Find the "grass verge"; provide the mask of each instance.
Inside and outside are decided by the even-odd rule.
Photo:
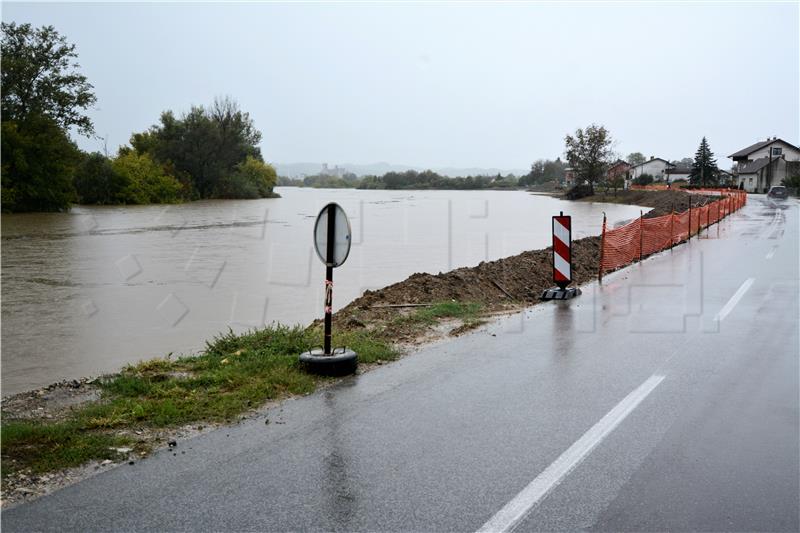
[[[166,428],[204,421],[213,422],[228,422],[241,413],[258,407],[267,401],[312,392],[320,382],[331,379],[305,373],[298,361],[298,354],[322,342],[322,331],[318,328],[287,327],[278,325],[241,334],[227,333],[209,341],[202,355],[175,359],[156,359],[129,366],[117,374],[101,381],[101,399],[76,408],[60,421],[11,419],[4,413],[0,443],[3,461],[2,478],[21,470],[42,473],[78,466],[92,460],[121,459],[121,452],[114,448],[131,448],[137,451],[147,451],[148,445],[131,438],[129,430],[136,428]],[[334,345],[346,345],[359,353],[359,362],[368,363],[392,360],[398,355],[395,349],[378,334],[363,330],[338,332],[334,338]]]
[[[435,303],[428,307],[421,308],[416,310],[410,314],[396,318],[395,322],[402,325],[416,325],[424,327],[429,327],[435,325],[441,318],[453,318],[458,319],[466,324],[477,321],[482,308],[479,303],[473,302],[446,301]]]

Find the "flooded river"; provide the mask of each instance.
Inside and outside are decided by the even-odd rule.
[[[574,203],[521,192],[485,191],[373,191],[279,188],[280,199],[237,201],[204,201],[171,206],[77,207],[68,213],[2,215],[2,396],[56,381],[118,370],[124,364],[169,353],[189,353],[202,348],[205,340],[229,327],[240,331],[275,321],[305,324],[321,315],[324,268],[313,252],[311,236],[316,213],[330,200],[341,204],[351,219],[354,246],[346,263],[334,272],[334,309],[339,309],[367,289],[375,289],[401,280],[416,272],[439,272],[550,245],[551,216],[561,210],[573,216],[573,238],[599,234],[604,210],[612,222],[639,216],[639,207],[606,204]]]

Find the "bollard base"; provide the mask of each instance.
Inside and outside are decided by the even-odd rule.
[[[558,287],[554,287],[543,291],[540,300],[564,300],[573,298],[581,294],[581,290],[576,287],[572,287],[564,289]]]
[[[300,362],[309,372],[320,375],[333,376],[342,376],[352,374],[356,371],[357,365],[357,354],[353,351],[346,348],[337,348],[332,350],[332,355],[325,355],[322,349],[317,349],[302,353],[299,357]]]

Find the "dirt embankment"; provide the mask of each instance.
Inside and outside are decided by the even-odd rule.
[[[376,291],[368,291],[335,314],[334,321],[343,328],[377,327],[388,330],[400,341],[413,341],[418,332],[417,328],[406,328],[404,323],[396,319],[405,316],[419,304],[431,304],[444,301],[477,302],[486,313],[515,309],[538,302],[541,292],[553,286],[552,275],[552,247],[547,249],[528,251],[514,256],[438,274],[416,273],[405,280]],[[572,258],[573,277],[575,285],[584,283],[596,278],[599,258],[600,237],[589,237],[573,241]]]
[[[690,201],[692,207],[699,207],[718,199],[717,197],[695,194],[690,194],[684,191],[678,190],[650,191],[646,190],[621,190],[616,193],[612,191],[604,193],[600,192],[588,197],[582,198],[578,201],[616,203],[654,208],[645,214],[644,218],[652,218],[668,214],[673,210],[677,213],[688,210]]]
[[[378,290],[368,291],[335,314],[334,320],[338,327],[350,329],[366,328],[386,331],[402,342],[413,342],[419,338],[419,328],[408,327],[400,318],[410,314],[420,305],[446,301],[477,302],[488,313],[512,310],[537,303],[542,292],[554,285],[552,278],[552,247],[544,249],[527,251],[517,255],[437,274],[417,273],[402,281]],[[688,209],[690,198],[693,207],[703,205],[715,198],[677,191],[618,191],[618,196],[597,194],[581,201],[604,201],[653,207],[644,217],[652,217]],[[572,262],[573,284],[580,285],[596,278],[599,264],[600,237],[587,237],[572,242]]]

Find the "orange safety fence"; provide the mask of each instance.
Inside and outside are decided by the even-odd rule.
[[[663,250],[689,239],[694,235],[744,206],[746,202],[746,193],[721,189],[704,189],[690,191],[694,193],[720,195],[720,199],[703,206],[690,207],[687,211],[646,219],[641,216],[633,221],[621,227],[610,230],[606,230],[606,222],[604,218],[601,242],[600,261],[598,278],[602,280],[602,273],[618,269],[644,257]]]

